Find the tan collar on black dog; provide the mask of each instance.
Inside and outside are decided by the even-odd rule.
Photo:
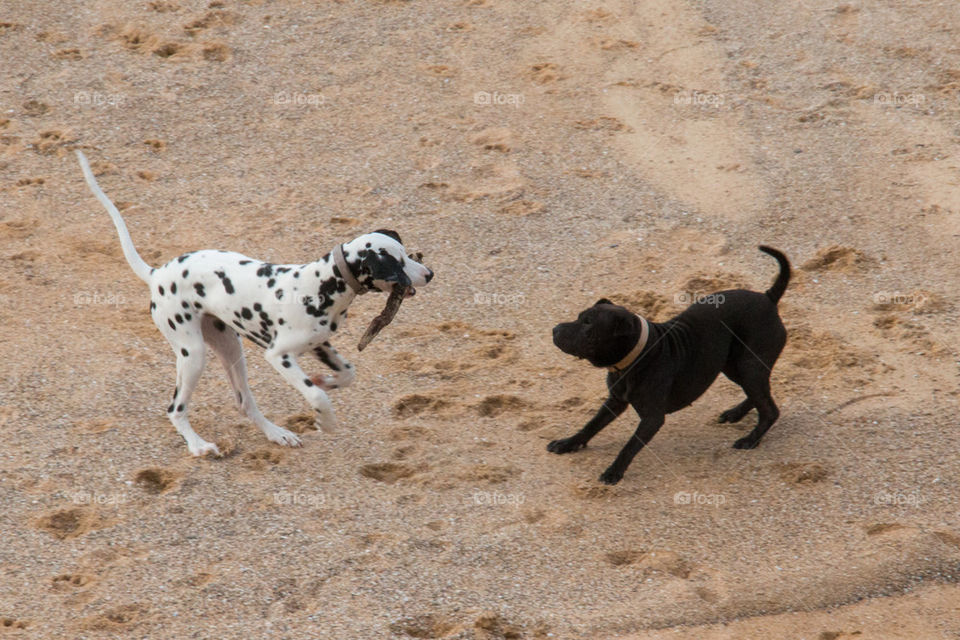
[[[342,244],[338,244],[333,251],[334,262],[340,272],[341,276],[347,284],[356,294],[361,295],[366,291],[355,276],[347,263],[343,252],[343,248]]]
[[[638,357],[647,343],[649,336],[649,327],[648,322],[640,315],[637,316],[641,323],[641,334],[636,344],[626,356],[620,361],[614,365],[607,367],[609,371],[621,372],[632,364]]]

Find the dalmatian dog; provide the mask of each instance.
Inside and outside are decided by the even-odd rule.
[[[371,291],[390,292],[396,286],[404,286],[408,297],[431,280],[434,272],[407,254],[396,231],[380,230],[356,237],[312,263],[278,265],[255,260],[234,252],[205,250],[185,254],[153,269],[138,254],[119,211],[99,187],[82,151],[75,151],[88,186],[110,215],[118,232],[124,256],[136,275],[149,286],[151,294],[150,312],[153,320],[173,349],[177,360],[177,382],[167,414],[194,456],[221,455],[216,445],[203,439],[192,428],[187,417],[188,403],[204,369],[207,345],[223,364],[240,410],[257,425],[271,442],[286,446],[301,446],[301,440],[296,434],[267,420],[258,408],[249,389],[241,335],[264,349],[265,358],[291,386],[299,391],[316,412],[316,424],[327,433],[336,427],[336,417],[326,390],[348,386],[355,378],[355,369],[329,342],[356,296]],[[333,371],[328,375],[307,376],[297,358],[308,351]]]

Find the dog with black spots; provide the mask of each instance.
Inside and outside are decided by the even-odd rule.
[[[337,247],[317,261],[299,265],[274,265],[228,251],[204,250],[185,254],[153,269],[138,254],[119,211],[99,187],[82,151],[76,151],[87,185],[109,213],[118,232],[124,256],[136,275],[149,286],[151,294],[150,312],[153,320],[173,349],[177,360],[177,383],[167,414],[194,456],[221,455],[217,446],[196,434],[187,418],[188,403],[205,366],[206,346],[210,347],[226,370],[238,407],[259,427],[270,441],[287,446],[301,446],[301,439],[296,434],[267,420],[257,407],[248,385],[241,336],[263,348],[266,360],[306,399],[316,412],[317,425],[329,433],[336,425],[336,417],[326,390],[348,386],[355,378],[355,369],[328,341],[346,317],[348,307],[358,295],[373,291],[389,293],[396,287],[404,287],[407,296],[431,280],[434,272],[407,253],[397,232],[383,229],[360,236]],[[309,377],[296,359],[308,351],[333,371],[329,375]]]

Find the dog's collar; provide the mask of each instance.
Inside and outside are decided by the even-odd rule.
[[[624,358],[612,366],[607,367],[608,370],[620,373],[637,359],[647,343],[649,336],[649,326],[647,321],[642,316],[636,315],[641,324],[641,331],[640,336],[636,344]]]
[[[333,256],[335,265],[340,272],[341,276],[355,293],[359,295],[366,293],[365,289],[357,279],[347,263],[344,254],[342,244],[338,244],[333,251]]]

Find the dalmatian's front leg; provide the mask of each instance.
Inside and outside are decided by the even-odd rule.
[[[336,372],[328,375],[315,375],[310,379],[314,384],[326,390],[348,387],[355,380],[355,369],[353,365],[340,355],[334,347],[328,342],[324,342],[319,346],[315,347],[313,351],[316,357],[324,364]]]
[[[331,403],[325,391],[308,377],[297,362],[296,357],[300,351],[290,349],[281,344],[276,344],[266,349],[265,358],[284,378],[289,384],[300,392],[316,412],[316,424],[322,430],[329,433],[334,431],[336,424],[336,417]]]

